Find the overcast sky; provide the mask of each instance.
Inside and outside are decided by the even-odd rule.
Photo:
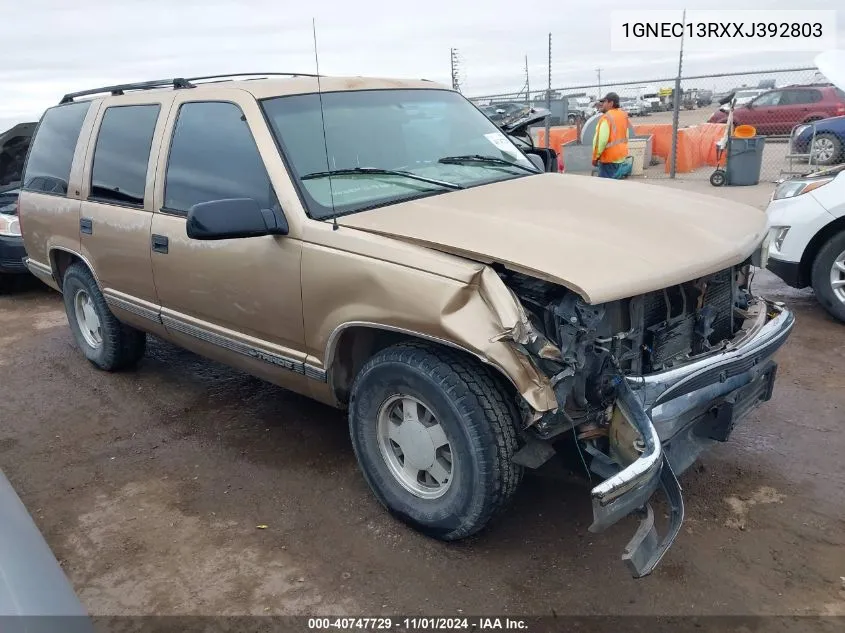
[[[471,96],[520,90],[524,82],[524,55],[528,55],[531,88],[544,88],[547,78],[547,38],[550,30],[553,38],[552,85],[569,86],[596,82],[596,67],[602,67],[602,83],[670,77],[677,72],[677,55],[664,53],[613,53],[610,49],[610,8],[634,9],[637,2],[600,4],[586,0],[478,0],[474,9],[468,0],[428,0],[421,2],[358,0],[316,0],[309,2],[271,0],[0,0],[0,107],[0,132],[20,121],[36,120],[45,108],[55,104],[65,92],[122,82],[228,72],[315,71],[311,20],[316,17],[321,73],[426,78],[450,84],[449,47],[459,49],[464,94]],[[689,74],[811,65],[814,53],[785,53],[737,54],[718,50],[688,55],[683,66]],[[709,0],[688,8],[717,9],[794,9],[800,5],[794,0]],[[801,0],[800,8],[836,9],[841,0]],[[642,5],[650,9],[680,9],[678,0],[652,0]],[[838,47],[845,47],[845,10],[838,9]]]

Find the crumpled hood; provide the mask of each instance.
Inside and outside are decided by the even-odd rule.
[[[743,262],[763,240],[768,225],[765,213],[753,207],[710,196],[655,185],[562,174],[528,176],[397,204],[338,218],[340,225],[401,239],[482,262],[499,262],[510,269],[564,285],[594,304],[641,294],[687,281]]]

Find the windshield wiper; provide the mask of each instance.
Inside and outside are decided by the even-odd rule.
[[[438,159],[438,163],[449,164],[484,163],[494,165],[500,165],[517,168],[530,173],[540,173],[536,168],[524,166],[498,157],[475,154],[471,155],[449,156]]]
[[[305,180],[335,176],[354,175],[358,174],[379,175],[388,175],[399,176],[440,186],[445,188],[457,190],[466,188],[462,185],[421,176],[406,171],[364,167],[359,167],[355,168],[350,168],[309,173],[301,177],[301,180]]]

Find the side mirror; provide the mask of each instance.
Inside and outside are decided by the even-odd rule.
[[[287,235],[289,228],[287,222],[282,214],[269,209],[262,209],[256,200],[249,198],[223,199],[197,204],[189,209],[186,224],[188,238],[200,240],[215,240],[244,238],[268,235]]]
[[[546,172],[546,166],[543,160],[539,155],[533,154],[528,154],[527,157],[532,164],[539,170],[542,172]]]

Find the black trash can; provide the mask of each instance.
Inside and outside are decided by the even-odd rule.
[[[763,151],[765,144],[766,136],[755,136],[748,138],[742,138],[732,137],[730,141],[730,149],[727,161],[727,185],[740,186],[755,185],[759,183],[761,170]]]

